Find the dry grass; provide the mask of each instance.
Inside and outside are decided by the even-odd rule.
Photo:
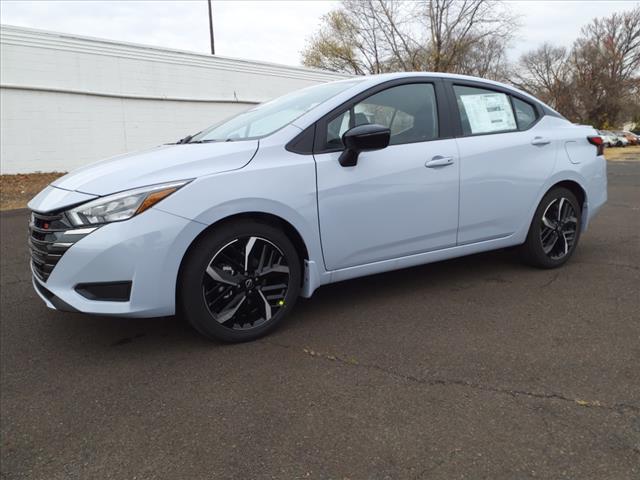
[[[49,173],[19,174],[11,175],[0,175],[0,210],[5,210],[21,208],[25,208],[28,201],[51,182],[65,173],[51,172]]]
[[[0,210],[5,210],[21,208],[25,208],[28,201],[47,185],[65,173],[51,172],[49,173],[20,174],[12,175],[0,175]],[[623,148],[606,148],[605,153],[606,159],[610,161],[640,161],[640,146],[630,146]]]
[[[640,145],[635,146],[607,148],[605,150],[605,156],[607,160],[612,161],[636,161],[640,160]]]

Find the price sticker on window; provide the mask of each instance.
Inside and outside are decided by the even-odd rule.
[[[460,97],[466,112],[470,128],[472,134],[514,130],[517,128],[511,105],[507,96],[500,93],[481,93],[483,94],[461,95]]]

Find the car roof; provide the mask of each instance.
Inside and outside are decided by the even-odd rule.
[[[476,82],[508,89],[542,105],[548,109],[562,117],[560,113],[534,96],[512,85],[501,82],[480,77],[443,72],[397,72],[393,73],[388,73],[363,76],[367,88],[383,82],[397,79],[422,77],[427,78],[438,78],[454,80],[467,81]]]
[[[360,93],[387,82],[404,79],[427,78],[468,81],[486,85],[487,87],[496,86],[517,94],[540,106],[547,113],[561,118],[565,118],[554,109],[530,94],[510,85],[492,80],[478,77],[442,72],[399,72],[360,76],[352,76],[348,78],[335,81],[337,83],[343,83],[356,80],[355,84],[307,112],[291,123],[293,125],[303,130],[323,116]]]

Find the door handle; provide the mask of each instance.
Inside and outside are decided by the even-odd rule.
[[[542,146],[551,143],[551,139],[545,137],[541,137],[537,136],[531,141],[531,144],[535,146]]]
[[[449,156],[445,156],[437,155],[430,160],[425,163],[425,167],[429,168],[433,168],[438,167],[450,165],[454,163],[453,157]]]

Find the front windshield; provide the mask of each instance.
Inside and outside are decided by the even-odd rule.
[[[310,87],[296,91],[262,104],[208,129],[194,136],[189,143],[200,142],[231,141],[253,139],[266,136],[285,126],[323,102],[357,84],[362,80],[359,80],[328,83]]]

